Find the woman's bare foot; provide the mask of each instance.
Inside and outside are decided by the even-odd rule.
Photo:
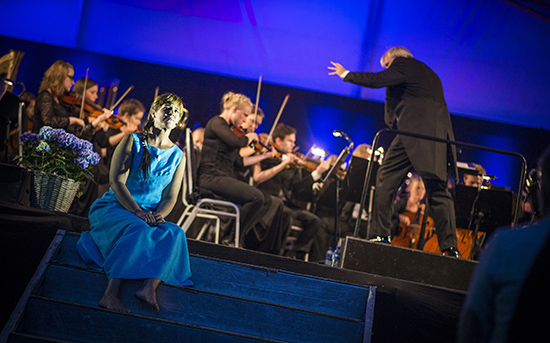
[[[100,307],[116,311],[117,312],[125,313],[129,313],[130,312],[120,300],[118,297],[109,294],[105,294],[99,302]]]
[[[156,287],[160,284],[160,280],[156,279],[148,279],[143,282],[142,287],[135,293],[135,297],[139,300],[151,306],[155,311],[159,312],[159,306],[157,302],[156,295]]]
[[[100,307],[112,310],[123,313],[128,313],[130,312],[119,299],[118,296],[119,291],[122,280],[120,279],[109,279],[107,287],[102,298],[99,302]]]

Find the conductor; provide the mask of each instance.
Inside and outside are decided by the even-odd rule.
[[[378,171],[374,203],[373,224],[368,238],[374,241],[390,243],[392,207],[397,190],[410,170],[414,169],[424,180],[429,203],[434,219],[440,249],[445,256],[461,257],[457,249],[456,226],[453,200],[447,188],[447,165],[456,159],[455,148],[442,143],[401,135],[397,135],[392,142]],[[415,59],[409,50],[403,47],[392,47],[381,57],[380,64],[386,69],[380,72],[349,72],[340,63],[331,62],[329,75],[339,75],[344,81],[370,88],[386,87],[385,122],[391,130],[395,122],[398,130],[444,139],[455,140],[441,82],[436,73],[423,63]]]

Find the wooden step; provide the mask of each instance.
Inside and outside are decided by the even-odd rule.
[[[283,340],[291,339],[296,342],[321,341],[337,340],[345,337],[354,342],[363,335],[363,320],[350,318],[311,311],[307,311],[283,305],[211,292],[196,288],[180,287],[162,284],[157,291],[157,299],[162,310],[158,313],[133,297],[142,283],[138,281],[128,280],[121,289],[120,298],[132,313],[151,316],[219,330],[231,331],[243,334]],[[96,306],[106,286],[107,280],[104,275],[66,267],[50,265],[44,276],[43,282],[35,295],[53,299],[90,306]]]
[[[191,255],[190,260],[193,281],[196,289],[282,305],[296,308],[363,320],[365,315],[365,306],[370,289],[366,287],[361,287],[319,278],[315,278],[263,267],[243,264]],[[60,247],[52,259],[53,262],[63,265],[69,265],[87,269],[87,267],[74,250],[79,236],[74,234],[67,234],[64,238]]]
[[[39,337],[47,337],[56,341],[101,342],[196,342],[226,342],[231,343],[246,342],[282,342],[277,340],[272,340],[206,328],[175,321],[167,320],[149,316],[136,314],[122,314],[90,306],[32,296],[28,303],[25,320],[21,322],[16,334],[11,336],[24,335]]]

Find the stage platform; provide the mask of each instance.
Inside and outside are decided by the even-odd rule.
[[[343,268],[334,268],[315,263],[303,261],[189,239],[189,250],[192,257],[240,264],[266,270],[362,287],[374,286],[376,290],[371,342],[454,342],[457,322],[467,291],[467,286],[476,262],[457,260],[437,255],[349,238],[344,253]],[[2,309],[2,326],[6,321],[58,230],[65,230],[76,233],[89,229],[88,219],[69,215],[50,212],[4,202],[0,202],[0,238],[2,255],[2,289],[9,291]]]

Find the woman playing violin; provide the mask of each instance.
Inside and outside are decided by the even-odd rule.
[[[272,201],[270,197],[247,183],[237,179],[236,170],[252,165],[262,160],[274,156],[271,152],[245,157],[239,155],[240,149],[259,140],[256,133],[251,132],[239,137],[232,131],[232,127],[240,127],[252,110],[252,104],[249,98],[242,94],[228,92],[222,98],[222,113],[210,119],[205,128],[202,155],[198,173],[198,185],[222,198],[241,205],[240,214],[241,237],[235,237],[244,243],[244,238],[259,222],[269,209]],[[279,251],[269,251],[275,254]]]
[[[67,110],[62,104],[61,99],[64,94],[70,91],[74,83],[74,68],[70,63],[58,60],[47,69],[41,82],[35,106],[35,112],[33,124],[33,132],[37,134],[42,126],[50,126],[54,128],[62,128],[66,130],[70,125],[75,124],[83,128],[87,125],[82,119],[70,116]]]
[[[98,96],[98,86],[97,82],[91,79],[81,78],[75,82],[72,93],[68,95],[64,95],[63,101],[69,109],[69,113],[72,117],[81,118],[81,112],[82,112],[85,125],[83,128],[78,125],[70,125],[68,131],[86,140],[93,141],[95,133],[101,128],[104,121],[111,117],[112,111],[106,109],[102,109],[98,106],[94,106]],[[82,103],[82,94],[85,94],[84,110],[81,109]],[[87,89],[84,91],[85,84]]]
[[[139,131],[141,121],[144,115],[145,109],[144,105],[138,99],[126,99],[118,108],[118,114],[117,118],[124,124],[117,128],[112,126],[106,126],[106,130],[99,130],[95,138],[95,142],[102,150],[101,154],[102,159],[98,165],[98,174],[99,196],[103,195],[109,188],[109,182],[108,178],[111,161],[112,156],[117,145],[127,134]]]

